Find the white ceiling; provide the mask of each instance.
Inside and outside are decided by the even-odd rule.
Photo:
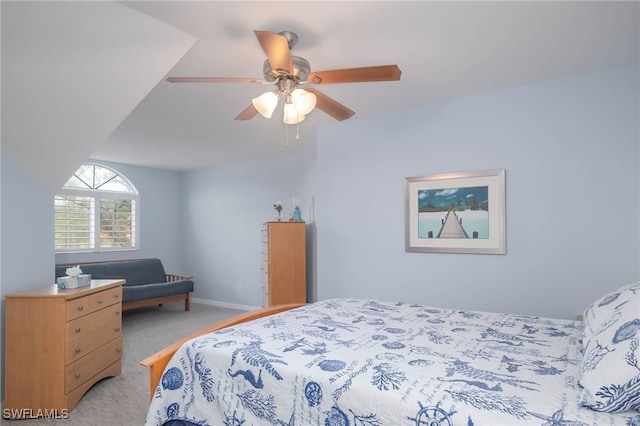
[[[52,192],[57,191],[146,96],[195,42],[195,38],[117,3],[105,1],[69,2],[21,2],[1,1],[2,107],[2,153],[12,160],[33,178]]]
[[[174,84],[164,81],[167,76],[261,77],[265,56],[252,30],[294,31],[300,38],[292,53],[308,60],[313,71],[374,65],[397,64],[403,72],[400,82],[357,83],[315,86],[319,90],[357,112],[350,120],[448,98],[480,93],[566,75],[631,64],[639,62],[640,15],[639,2],[587,1],[548,2],[424,1],[317,1],[276,2],[266,1],[135,1],[121,3],[126,11],[178,30],[176,37],[192,36],[196,40],[181,58],[172,57],[172,66],[154,75],[154,86],[107,138],[96,145],[91,156],[97,159],[181,171],[237,162],[294,152],[301,143],[314,137],[315,127],[337,122],[319,110],[312,112],[300,126],[301,141],[294,140],[295,126],[289,129],[290,145],[286,147],[286,127],[276,115],[270,120],[257,116],[249,121],[233,121],[234,117],[250,104],[251,99],[272,86],[236,83]],[[69,20],[83,20],[81,7],[77,15],[68,7],[65,12]],[[53,46],[61,35],[53,31],[45,35]],[[85,39],[92,28],[83,28],[75,37]],[[4,6],[1,16],[4,24],[6,15]],[[119,23],[113,22],[114,31],[118,31]],[[123,84],[131,81],[124,75]],[[68,37],[60,42],[69,43]]]

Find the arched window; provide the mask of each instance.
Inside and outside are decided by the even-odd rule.
[[[139,248],[138,237],[138,192],[132,183],[120,173],[106,166],[95,164],[83,164],[67,182],[55,197],[55,252],[104,251],[135,249]]]

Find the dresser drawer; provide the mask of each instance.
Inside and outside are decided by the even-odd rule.
[[[120,286],[109,289],[79,298],[71,300],[67,303],[67,321],[72,320],[88,314],[113,304],[121,302],[122,296],[122,291]]]
[[[121,328],[121,312],[122,310],[121,303],[117,303],[100,310],[76,319],[72,321],[67,322],[66,327],[67,344],[69,344],[87,336],[103,330],[106,323],[111,324],[115,319],[118,323],[116,327]]]
[[[100,323],[100,329],[94,332],[88,333],[81,330],[82,336],[67,343],[66,360],[65,364],[69,364],[88,354],[105,343],[114,339],[121,335],[121,328],[122,324],[120,315],[114,315],[108,317],[105,321]],[[88,319],[93,320],[94,315],[91,315]]]
[[[105,368],[117,361],[121,359],[123,344],[122,336],[120,336],[100,347],[69,365],[66,368],[65,392],[67,394],[97,374]]]

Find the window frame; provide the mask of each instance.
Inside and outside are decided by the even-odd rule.
[[[99,163],[84,163],[69,179],[61,189],[54,195],[54,247],[55,253],[76,253],[99,252],[131,251],[140,249],[140,213],[139,194],[136,188],[130,180],[120,172],[113,168]],[[55,240],[56,233],[55,226],[55,201],[59,196],[79,197],[92,199],[92,210],[90,247],[57,248]],[[133,231],[132,233],[133,245],[126,247],[101,247],[101,204],[102,200],[118,200],[121,199],[132,200],[132,215],[131,213]],[[131,192],[100,189],[70,187],[65,185],[85,166],[91,166],[105,169],[113,173],[123,181],[129,188]]]

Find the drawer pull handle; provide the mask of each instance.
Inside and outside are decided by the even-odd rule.
[[[120,332],[121,328],[120,330],[120,327],[116,328],[115,329],[116,332]]]
[[[103,302],[102,298],[101,300],[100,298],[98,301],[99,304],[102,304]]]
[[[121,312],[119,310],[115,312],[115,315],[120,315]]]
[[[76,353],[80,353],[81,349],[80,348],[76,348],[75,351]]]
[[[79,372],[75,374],[76,379],[77,378],[80,378],[81,374]]]
[[[118,348],[115,350],[119,353],[122,351],[120,350],[122,349]]]
[[[117,292],[115,295],[114,293],[114,298],[119,298],[119,294]]]
[[[79,328],[78,326],[75,330],[76,333],[79,333],[81,330],[80,326]]]
[[[82,311],[83,309],[83,305],[80,305],[78,308],[79,311]]]

